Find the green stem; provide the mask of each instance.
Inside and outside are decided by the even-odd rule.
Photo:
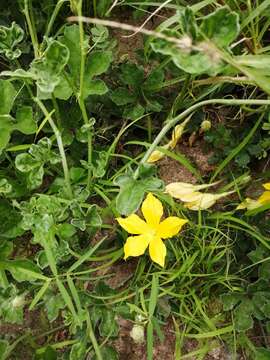
[[[189,84],[191,79],[191,75],[189,74],[188,74],[185,79],[184,83],[180,92],[176,98],[173,104],[173,106],[171,112],[171,116],[174,116],[177,111],[181,105],[185,96],[186,96],[187,91],[188,87]]]
[[[60,132],[54,122],[52,118],[44,105],[38,98],[34,98],[34,100],[38,105],[46,117],[48,117],[48,121],[55,135],[59,150],[61,158],[65,181],[67,188],[67,192],[70,199],[74,198],[73,197],[72,189],[70,181],[70,176],[67,161],[63,144],[62,139]]]
[[[60,130],[62,128],[61,123],[61,119],[59,107],[56,99],[53,93],[52,94],[52,102],[55,110],[56,118],[57,125]]]
[[[49,36],[55,20],[63,4],[69,0],[59,0],[56,5],[52,14],[50,17],[50,20],[47,27],[44,37],[45,38]]]
[[[203,106],[213,104],[217,104],[234,106],[241,105],[270,105],[270,100],[264,99],[266,100],[246,99],[212,99],[208,100],[205,100],[195,104],[167,122],[165,126],[161,130],[149,148],[146,152],[139,164],[141,165],[146,163],[149,157],[156,147],[171,128],[175,126],[179,121],[183,120],[194,111]],[[139,167],[135,170],[134,179],[138,178],[139,172]]]
[[[83,23],[81,19],[82,15],[82,1],[84,0],[80,0],[78,6],[79,25],[80,35],[81,60],[80,67],[80,87],[78,97],[78,102],[82,113],[83,119],[85,124],[89,124],[89,121],[85,105],[84,98],[83,90],[84,86],[85,66],[86,56],[85,58],[84,39],[84,34]],[[90,165],[92,164],[92,144],[93,138],[92,131],[88,131],[88,164],[87,189],[91,188],[90,187],[92,173]]]
[[[32,22],[29,10],[29,1],[31,0],[24,0],[24,8],[23,12],[26,18],[26,20],[30,35],[34,51],[35,58],[37,58],[39,55],[39,47],[36,30],[33,22]]]
[[[97,17],[97,11],[96,0],[93,0],[93,5],[94,17]]]
[[[87,323],[87,329],[89,336],[89,337],[91,341],[96,354],[97,360],[103,360],[102,353],[101,355],[100,349],[95,336],[92,325],[89,313],[87,310],[87,319],[86,317]]]
[[[7,288],[9,284],[9,282],[7,278],[4,270],[0,270],[0,286],[4,288]]]

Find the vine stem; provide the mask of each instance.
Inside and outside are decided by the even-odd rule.
[[[62,140],[61,134],[48,111],[44,105],[39,99],[34,97],[33,99],[38,105],[44,114],[48,119],[48,121],[55,135],[59,150],[61,158],[64,175],[65,181],[67,188],[67,192],[70,199],[74,198],[73,197],[73,194],[70,179],[70,175],[68,166],[65,152]]]
[[[84,41],[84,36],[83,21],[81,20],[82,16],[82,1],[84,0],[80,0],[78,6],[79,21],[80,41],[81,54],[80,71],[80,87],[78,96],[78,100],[79,106],[81,110],[83,119],[85,124],[89,124],[89,121],[85,105],[84,98],[83,90],[84,86],[85,66],[86,57],[85,59]],[[92,130],[88,132],[87,142],[88,144],[88,168],[87,185],[87,189],[91,188],[90,187],[91,177],[92,173],[91,169],[92,159],[92,143],[93,139]]]
[[[34,51],[35,58],[37,58],[39,55],[39,46],[37,38],[36,30],[34,25],[32,22],[29,10],[29,0],[24,0],[24,7],[23,12],[25,16],[31,39]]]
[[[103,358],[98,344],[94,333],[92,324],[90,316],[88,311],[85,313],[87,314],[86,318],[87,324],[87,329],[89,337],[91,341],[96,354],[97,360],[103,360]]]
[[[270,100],[264,99],[266,100],[254,99],[208,99],[210,100],[205,100],[195,104],[167,122],[167,123],[161,130],[141,160],[134,174],[134,178],[137,179],[139,175],[139,167],[147,162],[148,159],[157,146],[170,129],[176,125],[180,121],[185,119],[186,117],[199,108],[206,105],[215,104],[235,106],[240,105],[270,105]]]
[[[69,0],[59,0],[56,5],[52,14],[50,18],[50,20],[47,27],[44,37],[48,37],[49,36],[54,23],[57,16],[63,4]]]

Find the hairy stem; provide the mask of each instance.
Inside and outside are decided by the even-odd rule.
[[[64,175],[68,195],[71,200],[73,197],[72,189],[70,181],[70,175],[66,157],[64,148],[62,140],[61,134],[54,122],[51,116],[44,105],[38,98],[34,98],[34,100],[38,105],[46,117],[48,117],[48,121],[55,135],[59,150],[61,158]]]
[[[81,19],[82,15],[82,0],[80,0],[78,6],[78,12],[80,20],[79,19],[80,41],[81,54],[80,73],[80,87],[78,97],[78,101],[82,114],[83,119],[85,124],[89,124],[89,121],[85,105],[84,98],[83,90],[84,86],[85,66],[86,56],[85,57],[84,40],[84,34],[83,23]],[[90,165],[92,164],[92,143],[93,139],[92,130],[88,132],[88,165],[87,188],[88,190],[90,187],[92,173]]]
[[[25,16],[27,24],[31,39],[33,47],[35,57],[36,59],[39,55],[39,47],[36,30],[35,26],[31,18],[29,8],[29,1],[31,0],[24,0],[24,8],[23,12]]]
[[[139,166],[146,163],[151,154],[155,149],[156,147],[171,128],[175,126],[178,122],[185,119],[186,117],[199,108],[206,105],[215,104],[234,106],[241,105],[270,105],[270,100],[264,99],[266,100],[246,99],[211,99],[209,100],[205,100],[195,104],[167,122],[165,126],[161,130],[141,160]],[[138,167],[134,175],[135,180],[138,177],[139,173]]]
[[[87,312],[87,319],[86,317],[87,325],[87,329],[89,337],[91,341],[96,354],[97,360],[103,360],[103,358],[98,344],[94,333],[93,328],[90,317],[89,312]]]

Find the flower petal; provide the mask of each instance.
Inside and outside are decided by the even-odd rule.
[[[124,246],[124,255],[125,253],[124,259],[125,259],[130,256],[138,256],[143,255],[148,246],[150,241],[152,237],[148,235],[138,235],[140,236],[128,237],[126,242]]]
[[[144,220],[141,219],[138,215],[134,214],[133,214],[125,218],[116,218],[121,227],[129,233],[132,234],[138,234],[140,235],[148,231],[149,231],[149,227]]]
[[[158,150],[155,150],[155,152],[154,150],[148,159],[147,162],[149,163],[153,163],[158,161],[164,157],[165,155],[166,154]]]
[[[157,232],[159,237],[164,239],[169,238],[177,234],[181,229],[184,224],[188,222],[186,219],[182,219],[178,217],[168,217],[158,225],[158,227]]]
[[[266,191],[258,198],[258,202],[264,205],[265,204],[266,204],[270,203],[270,191]]]
[[[199,185],[181,182],[174,182],[167,185],[165,189],[165,192],[169,194],[173,197],[179,199],[183,201],[190,201],[188,196],[193,196],[198,195],[198,191],[208,188],[215,185],[219,183],[219,181],[218,181],[211,184],[203,184]],[[194,201],[196,200],[191,200]]]
[[[149,248],[149,252],[151,259],[162,267],[164,267],[166,254],[166,247],[162,240],[158,237],[156,237],[150,241]]]
[[[144,201],[143,201],[141,210],[147,223],[151,226],[155,226],[154,227],[158,225],[163,214],[163,208],[162,204],[156,197],[151,194],[153,193],[149,193]]]
[[[262,206],[262,205],[259,201],[251,199],[252,198],[246,198],[244,201],[239,204],[236,208],[236,210],[245,210],[243,209],[251,210],[255,209]]]
[[[185,207],[191,210],[195,210],[195,211],[207,209],[214,205],[217,199],[215,195],[210,193],[201,193],[201,194],[200,198],[197,198],[196,200],[188,202],[185,205]]]
[[[165,156],[165,153],[161,152],[163,151],[158,150],[154,150],[150,156],[147,161],[148,163],[152,163],[157,161],[161,159]],[[170,143],[169,143],[165,145],[160,148],[166,149],[165,150],[170,148]]]
[[[263,184],[263,186],[266,190],[270,190],[270,183],[267,183]]]

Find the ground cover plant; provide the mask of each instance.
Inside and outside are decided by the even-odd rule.
[[[269,95],[270,47],[269,40],[270,0],[201,0],[134,1],[130,0],[0,0],[0,332],[0,359],[70,360],[159,359],[247,359],[270,360],[270,296],[269,285],[270,263],[270,176],[269,161],[270,139]]]

